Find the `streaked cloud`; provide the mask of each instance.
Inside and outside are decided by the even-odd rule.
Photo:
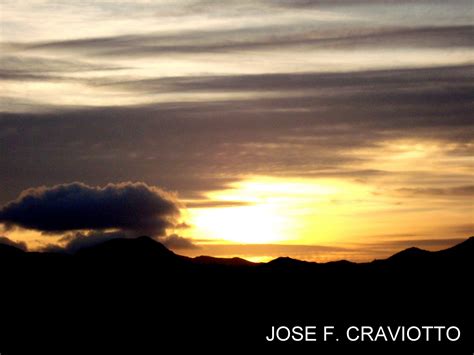
[[[472,199],[474,196],[474,185],[468,185],[466,186],[460,186],[445,188],[402,188],[397,190],[397,192],[407,195],[416,196],[456,196],[464,198]]]
[[[297,32],[290,28],[286,28],[284,33],[278,37],[271,33],[274,28],[251,28],[228,30],[222,32],[204,31],[206,32],[193,31],[165,34],[127,35],[112,37],[103,37],[63,41],[14,44],[9,45],[16,49],[26,51],[62,51],[81,55],[137,57],[177,54],[198,54],[224,52],[256,51],[260,50],[277,49],[281,52],[286,46],[290,50],[304,46],[304,50],[340,48],[348,50],[359,47],[370,49],[374,47],[389,48],[397,47],[414,48],[442,48],[463,47],[472,48],[474,44],[473,36],[473,26],[459,26],[404,28],[372,29],[362,28],[354,31],[329,29]]]

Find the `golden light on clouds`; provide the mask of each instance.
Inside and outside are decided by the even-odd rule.
[[[355,199],[361,199],[370,196],[370,189],[366,186],[334,179],[310,179],[266,177],[258,176],[245,179],[231,185],[229,189],[208,194],[208,198],[217,204],[221,203],[225,204],[234,202],[241,203],[246,205],[199,208],[189,208],[189,219],[194,228],[189,232],[194,235],[241,243],[325,243],[340,238],[344,230],[344,221],[352,208],[350,204]],[[341,209],[343,203],[347,201],[349,205]]]
[[[446,220],[450,224],[469,225],[466,211],[470,188],[457,190],[451,186],[469,186],[465,168],[468,162],[466,157],[459,157],[463,162],[449,171],[449,182],[442,167],[457,158],[447,155],[447,149],[438,142],[427,140],[386,142],[379,147],[353,153],[367,159],[365,168],[370,169],[375,167],[390,174],[383,173],[368,180],[363,178],[305,178],[258,176],[247,177],[223,190],[210,192],[205,196],[217,206],[189,209],[189,220],[192,228],[186,232],[189,237],[197,238],[204,236],[213,239],[238,243],[255,243],[310,244],[327,245],[333,243],[356,243],[362,240],[373,240],[385,235],[388,241],[393,234],[422,238],[426,235],[444,235],[447,230]],[[433,188],[419,189],[415,186],[410,189],[402,187],[418,179],[428,186],[432,184]],[[439,188],[439,181],[444,179],[443,188]],[[460,147],[449,146],[450,151]]]

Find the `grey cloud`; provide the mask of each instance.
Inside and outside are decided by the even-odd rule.
[[[25,72],[11,72],[0,69],[0,80],[28,81],[66,81],[68,79],[60,76],[48,75],[39,75],[31,73]]]
[[[30,99],[24,98],[15,97],[7,96],[0,96],[0,106],[4,112],[13,113],[35,113],[54,112],[56,108],[51,105],[47,105]],[[9,135],[8,131],[4,132],[0,132],[0,137]],[[0,119],[3,115],[3,112],[0,112]]]
[[[81,79],[72,77],[70,74],[79,73],[86,73],[98,71],[116,71],[125,69],[124,67],[109,65],[104,65],[76,60],[69,60],[40,57],[34,57],[18,55],[7,55],[0,57],[0,79],[5,80],[30,81],[82,81]]]
[[[166,229],[173,226],[179,213],[178,204],[174,196],[155,187],[140,183],[129,183],[109,184],[103,187],[94,187],[81,183],[72,183],[47,187],[31,188],[22,192],[18,198],[2,206],[0,210],[0,221],[8,227],[13,226],[53,233],[76,230],[107,229],[117,229],[129,232],[157,235],[163,235]]]
[[[50,243],[47,244],[37,249],[39,252],[50,253],[64,253],[66,252],[65,248],[62,247],[56,244]]]
[[[133,232],[119,231],[110,232],[98,231],[89,231],[87,232],[76,232],[65,235],[58,241],[65,243],[63,247],[57,244],[49,244],[39,250],[43,252],[54,252],[74,254],[75,253],[82,249],[91,247],[111,240],[120,239],[134,239],[142,235]],[[157,241],[172,249],[198,249],[198,246],[192,243],[192,241],[176,234],[172,234],[167,236],[154,237]]]
[[[56,184],[77,179],[92,184],[105,184],[113,175],[115,180],[137,180],[179,191],[185,199],[203,199],[203,192],[227,188],[228,184],[248,174],[275,175],[335,176],[373,178],[377,167],[366,170],[355,168],[358,163],[367,163],[367,158],[353,154],[355,148],[377,148],[392,139],[428,139],[446,143],[446,153],[464,157],[471,154],[474,134],[472,126],[472,84],[474,76],[473,66],[450,67],[339,73],[278,74],[231,76],[212,76],[117,83],[127,89],[152,92],[161,82],[168,92],[233,91],[258,92],[252,98],[216,101],[172,102],[140,106],[84,108],[60,108],[44,113],[3,113],[0,122],[0,151],[7,153],[0,156],[0,181],[11,189],[0,191],[0,202],[14,199],[19,190],[32,186],[31,176],[35,177],[35,184]],[[266,98],[258,95],[259,90],[274,92],[276,97]],[[469,184],[460,180],[457,185]]]
[[[423,4],[427,5],[440,4],[446,3],[441,0],[261,0],[268,4],[273,4],[277,6],[281,6],[287,8],[305,8],[324,5],[329,6],[347,6],[370,5],[388,5],[393,4],[397,5],[416,4]],[[464,1],[456,0],[452,3],[467,3]]]
[[[414,247],[431,250],[440,250],[448,248],[463,242],[467,238],[435,238],[437,239],[430,238],[424,239],[412,237],[410,238],[400,239],[367,244],[359,244],[356,248],[362,249],[367,248],[373,251],[376,256],[376,254],[384,251],[389,255],[404,249]],[[382,238],[385,236],[379,236]]]
[[[92,63],[76,60],[68,60],[55,58],[23,56],[19,55],[7,55],[0,58],[1,69],[10,72],[14,72],[55,73],[84,72],[102,70],[113,70],[122,69],[124,68],[108,65],[100,65],[96,63]]]
[[[403,28],[343,27],[339,29],[331,28],[324,29],[314,28],[296,30],[292,27],[278,27],[272,28],[272,26],[218,31],[194,31],[164,34],[126,35],[111,37],[100,37],[49,42],[29,43],[11,43],[10,47],[25,50],[34,51],[38,50],[75,52],[90,56],[124,56],[128,57],[153,56],[160,54],[197,54],[272,49],[290,48],[304,46],[318,48],[338,48],[371,47],[412,47],[416,48],[427,47],[433,48],[470,47],[474,46],[473,33],[473,26],[458,26]]]
[[[474,236],[474,223],[471,222],[470,224],[458,224],[445,227],[445,233],[450,233],[454,235],[470,236]]]
[[[182,117],[188,117],[199,114],[200,123],[207,117],[221,114],[226,117],[240,116],[235,125],[236,130],[244,130],[247,123],[257,130],[260,124],[268,125],[278,121],[278,127],[282,128],[287,124],[291,124],[290,129],[317,127],[319,134],[326,130],[332,133],[341,133],[339,128],[350,125],[366,129],[374,128],[391,130],[408,126],[412,128],[442,126],[469,126],[472,98],[474,66],[463,66],[336,73],[269,74],[251,75],[179,77],[150,79],[110,83],[105,84],[131,91],[150,93],[169,92],[254,92],[255,99],[186,104],[180,107]],[[270,92],[275,94],[277,98],[259,98],[259,93]],[[230,125],[234,124],[222,116],[220,121]],[[196,106],[196,111],[188,111],[187,107]],[[171,103],[169,114],[173,114],[174,109]],[[444,134],[448,131],[438,131],[437,134]]]
[[[472,89],[474,76],[474,66],[469,65],[443,67],[361,71],[346,73],[335,72],[323,73],[314,72],[269,74],[197,76],[172,77],[138,80],[107,82],[101,84],[122,88],[133,91],[146,92],[219,92],[247,91],[300,92],[304,90],[316,90],[315,97],[316,99],[318,92],[327,94],[328,89],[336,90],[332,94],[347,100],[347,96],[356,94],[363,97],[366,92],[371,95],[381,92],[388,96],[388,92],[392,93],[391,97],[396,97],[401,94],[408,93],[412,96],[418,93],[427,95],[429,90],[443,90],[445,86],[450,86],[453,90]],[[407,94],[403,98],[408,99]]]
[[[251,203],[243,201],[220,201],[204,200],[200,200],[202,201],[198,201],[186,202],[186,206],[189,208],[214,208],[231,207],[235,207],[246,206],[251,205]]]
[[[451,197],[455,197],[472,198],[474,195],[474,185],[468,185],[464,186],[460,186],[443,188],[433,187],[425,187],[405,188],[401,188],[396,191],[404,195],[419,196],[435,196],[444,197],[442,196]]]
[[[173,234],[160,239],[158,240],[162,243],[168,248],[176,250],[185,249],[199,249],[199,247],[193,243],[190,239],[185,238],[176,234]]]
[[[61,251],[69,253],[75,253],[81,249],[91,247],[102,243],[108,241],[116,239],[131,239],[140,236],[140,234],[129,232],[119,231],[113,232],[93,231],[88,232],[78,232],[67,235],[60,239],[62,242],[66,242],[64,248],[59,247],[54,245],[50,245],[45,249],[41,251],[53,251],[55,246],[57,251]]]

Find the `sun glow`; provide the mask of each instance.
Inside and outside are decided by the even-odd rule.
[[[208,194],[207,198],[217,204],[213,207],[189,208],[190,221],[193,226],[191,233],[195,236],[203,236],[207,238],[224,240],[239,243],[283,243],[287,242],[310,243],[326,241],[341,233],[344,228],[341,206],[336,202],[350,195],[352,199],[362,194],[366,196],[367,190],[356,185],[336,180],[306,179],[290,179],[263,177],[253,177],[231,185],[229,189]]]
[[[274,205],[268,204],[256,205],[234,207],[198,209],[194,212],[193,221],[199,231],[210,238],[223,239],[230,241],[242,243],[268,243],[281,241],[285,239],[283,231],[285,224],[284,218],[279,214]]]

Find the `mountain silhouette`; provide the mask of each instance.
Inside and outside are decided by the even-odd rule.
[[[399,260],[397,261],[405,260],[409,260],[413,258],[423,258],[431,254],[430,252],[416,247],[411,247],[395,254],[390,257],[389,256],[389,260]]]
[[[141,236],[141,237],[130,239],[125,239],[119,238],[110,240],[88,247],[79,250],[77,254],[84,256],[101,256],[101,255],[125,257],[128,255],[135,255],[149,257],[171,258],[175,256],[175,254],[160,243],[147,236]]]
[[[450,248],[433,253],[442,257],[448,258],[459,261],[461,260],[466,261],[471,261],[474,259],[472,258],[474,251],[474,237],[471,237],[466,240]]]
[[[146,262],[154,262],[160,264],[172,264],[177,263],[184,258],[177,255],[160,243],[146,236],[142,236],[134,239],[124,239],[120,238],[109,240],[99,244],[81,249],[74,255],[79,258],[93,260],[100,262],[106,260],[109,262],[114,261],[123,263],[129,261],[141,263]]]
[[[132,353],[157,353],[169,348],[178,353],[192,348],[195,352],[220,353],[225,349],[241,353],[257,351],[267,353],[283,350],[288,353],[333,353],[334,343],[266,343],[264,337],[272,325],[332,325],[343,328],[353,324],[432,325],[456,325],[462,328],[464,336],[458,343],[444,341],[425,344],[402,342],[390,345],[399,353],[462,353],[473,346],[471,284],[474,256],[474,237],[448,249],[433,252],[415,248],[406,249],[386,259],[363,263],[355,263],[343,260],[325,263],[316,263],[281,257],[266,263],[253,263],[240,258],[186,257],[178,255],[148,236],[134,239],[116,239],[82,249],[74,254],[26,252],[9,245],[0,245],[1,291],[0,298],[3,309],[0,325],[0,347],[7,353],[70,353],[83,346],[83,353],[114,353],[125,345],[132,346]],[[368,344],[350,343],[341,338],[335,352],[388,353],[387,343]]]
[[[9,259],[13,257],[16,257],[23,254],[25,252],[24,251],[14,246],[0,243],[0,260],[8,258]]]
[[[286,271],[294,269],[303,270],[309,270],[339,268],[352,268],[357,269],[360,265],[366,268],[389,267],[396,267],[403,268],[408,265],[418,264],[422,265],[424,263],[431,266],[434,264],[448,268],[453,265],[464,264],[472,264],[474,260],[474,237],[469,238],[462,242],[448,249],[433,252],[414,247],[403,250],[387,258],[367,263],[356,263],[345,260],[333,261],[325,263],[310,262],[286,257],[279,257],[266,263],[254,263],[238,257],[230,258],[219,258],[208,256],[201,256],[190,258],[176,254],[157,241],[147,236],[128,239],[119,238],[83,248],[71,255],[64,254],[62,259],[73,259],[79,261],[102,263],[111,263],[125,265],[129,262],[133,263],[128,267],[144,263],[165,266],[181,266],[191,268],[198,268],[203,265],[230,266],[243,268],[252,267]],[[59,253],[26,252],[14,246],[4,244],[0,244],[0,261],[11,261],[17,258],[32,258],[45,261],[52,258],[57,258]]]
[[[198,264],[207,265],[219,265],[236,267],[245,266],[254,266],[257,264],[241,258],[237,257],[229,258],[219,258],[207,256],[199,256],[192,259],[193,262]]]

